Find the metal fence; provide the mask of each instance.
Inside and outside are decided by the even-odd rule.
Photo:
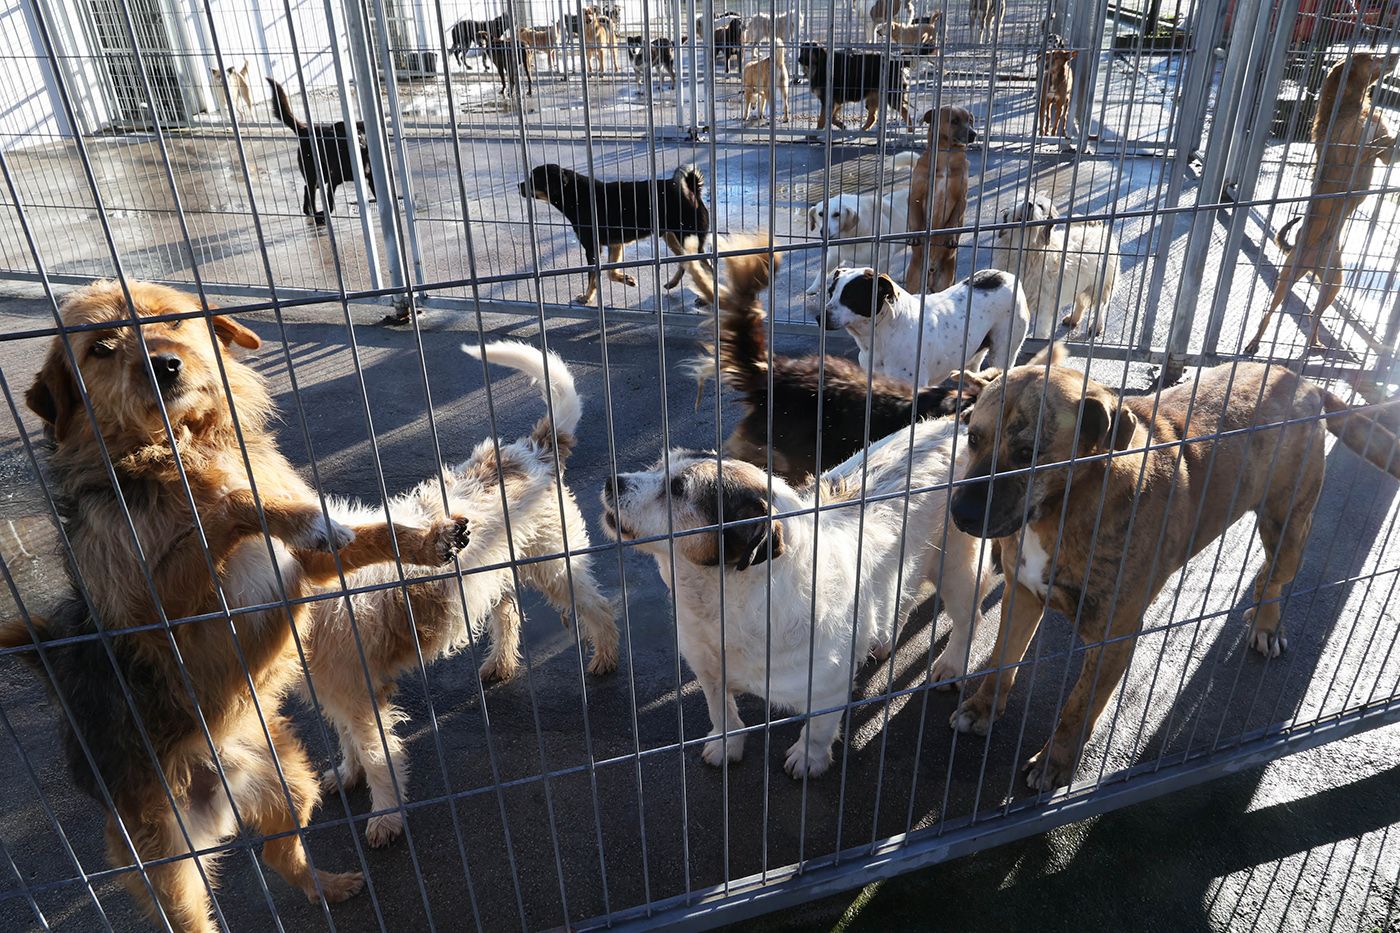
[[[714,926],[978,850],[1400,719],[1395,481],[1337,447],[1326,453],[1326,477],[1295,581],[1262,603],[1281,607],[1289,645],[1277,658],[1250,651],[1251,579],[1277,559],[1254,545],[1270,521],[1250,515],[1198,548],[1130,631],[1094,631],[1085,599],[1043,623],[1024,656],[993,640],[1019,595],[987,541],[976,549],[985,610],[960,675],[935,661],[959,636],[944,609],[952,568],[913,561],[916,502],[949,504],[972,481],[907,465],[893,493],[876,488],[874,464],[801,495],[763,469],[758,513],[718,479],[709,513],[692,483],[661,482],[662,531],[602,535],[631,471],[680,468],[692,449],[728,449],[696,467],[743,479],[729,436],[745,403],[731,383],[694,392],[696,341],[716,342],[715,317],[694,305],[696,273],[754,253],[781,261],[760,297],[771,354],[849,356],[851,341],[820,326],[828,268],[842,251],[910,245],[931,230],[818,231],[808,211],[837,194],[904,197],[930,136],[919,115],[955,104],[973,113],[965,213],[953,227],[959,277],[997,262],[1058,292],[1071,261],[1115,278],[1100,334],[1056,327],[1063,301],[1036,307],[1025,356],[1064,337],[1073,368],[1123,396],[1162,402],[1165,385],[1201,386],[1217,362],[1235,370],[1284,262],[1272,236],[1308,208],[1327,148],[1308,139],[1319,84],[1330,65],[1395,42],[1395,18],[1381,7],[1331,18],[1299,13],[1299,0],[1126,4],[1008,1],[997,28],[982,38],[963,7],[917,0],[911,14],[942,17],[932,44],[915,51],[869,33],[865,3],[729,4],[740,15],[796,13],[797,41],[746,43],[742,61],[780,58],[791,72],[790,118],[744,119],[744,72],[716,55],[719,3],[627,1],[605,11],[616,29],[597,69],[572,2],[444,3],[65,4],[25,0],[0,21],[9,88],[0,120],[0,274],[12,295],[0,340],[0,389],[5,395],[2,698],[0,925],[98,927],[201,926],[177,906],[207,903],[215,925],[353,929]],[[1342,192],[1360,201],[1338,239],[1344,288],[1322,321],[1327,353],[1306,357],[1311,293],[1297,287],[1262,345],[1272,373],[1295,369],[1371,414],[1361,448],[1390,436],[1400,313],[1396,181],[1385,160]],[[519,190],[531,167],[552,161],[601,179],[665,178],[687,163],[700,170],[713,233],[700,252],[675,255],[654,235],[589,264],[563,215]],[[803,41],[907,60],[909,122],[884,108],[870,130],[817,128],[818,106],[796,59]],[[364,124],[325,224],[303,214],[297,133],[274,114],[267,77],[281,83],[303,122]],[[1123,682],[1090,688],[1106,711],[1081,729],[1067,789],[1027,789],[1021,767],[1077,702],[1077,678],[1132,645]],[[332,520],[405,525],[379,564],[354,570],[348,547],[325,583],[300,584],[318,543],[290,529],[279,495]],[[530,54],[532,92],[505,94],[483,47],[462,48],[453,26],[505,15],[517,26],[555,26],[553,53]],[[192,348],[179,378],[209,377],[209,405],[229,410],[227,482],[209,491],[199,432],[157,371],[171,342]],[[114,319],[75,319],[75,289],[111,277],[116,305],[157,281],[193,295],[94,351]],[[834,713],[842,734],[826,774],[789,778],[782,757],[803,726]],[[548,349],[546,402],[518,375],[459,353],[504,338]],[[1076,51],[1066,134],[1036,132],[1049,49]],[[897,565],[898,588],[925,573],[945,597],[912,610],[887,658],[864,659],[865,638],[900,622],[915,594],[880,604],[880,581]],[[850,605],[842,656],[854,688],[822,703],[817,619]],[[986,678],[1016,680],[1005,712],[983,737],[944,725]],[[467,508],[472,539],[443,566],[429,566],[414,530]],[[1161,486],[1135,492],[1131,517],[1096,499],[1091,539],[1122,542]],[[1285,443],[1256,456],[1290,508],[1309,497]],[[671,40],[676,76],[633,73],[626,37]],[[240,528],[263,557],[223,548],[228,496],[249,486],[255,502]],[[707,658],[684,615],[690,598],[711,599],[723,647]],[[568,366],[585,399],[572,443],[532,425],[573,410],[558,367]],[[1123,603],[1156,571],[1118,560],[1101,597]],[[1048,570],[1074,559],[1073,517],[1056,505]],[[1049,433],[1037,434],[1028,463],[1000,474],[1060,476]],[[45,402],[44,356],[77,379],[67,400]],[[600,612],[621,629],[616,672],[588,668],[607,635]],[[1278,420],[1233,431],[1209,425],[1195,448],[1223,450]],[[706,542],[742,551],[747,569],[703,570]],[[244,376],[244,364],[267,385],[278,421],[265,425]],[[361,872],[364,892],[332,904],[354,884],[297,867],[299,846],[321,872]],[[115,424],[144,403],[145,445],[133,450]],[[269,476],[261,433],[284,452],[295,479]],[[804,703],[765,702],[782,676],[804,682]],[[1031,245],[1058,230],[1057,250],[992,251],[1000,234]],[[1395,76],[1376,84],[1375,112],[1394,124]],[[135,353],[121,380],[89,353]],[[848,548],[823,553],[809,536],[836,535],[854,523]],[[1251,471],[1221,469],[1233,509]],[[1018,213],[1039,191],[1063,221]],[[357,748],[372,796],[337,761]],[[255,563],[278,580],[255,593],[241,585]],[[311,175],[327,177],[329,148],[310,146]],[[586,305],[571,300],[591,272],[602,284]],[[823,425],[825,396],[791,421]],[[692,264],[685,289],[662,288],[681,263]],[[701,763],[744,739],[744,759]],[[806,574],[772,537],[781,522]],[[1320,414],[1283,416],[1300,432]],[[1069,232],[1105,231],[1087,247]]]

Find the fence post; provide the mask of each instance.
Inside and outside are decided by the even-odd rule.
[[[1163,385],[1178,381],[1184,369],[1216,218],[1216,209],[1201,206],[1217,202],[1223,187],[1224,171],[1229,148],[1232,144],[1240,109],[1239,97],[1244,81],[1249,52],[1253,45],[1254,32],[1243,33],[1242,24],[1249,24],[1260,30],[1267,29],[1267,17],[1257,22],[1261,0],[1243,0],[1236,8],[1233,32],[1225,70],[1217,97],[1218,105],[1206,146],[1181,276],[1174,303],[1172,324],[1163,376]]]
[[[372,289],[382,288],[382,274],[380,266],[379,244],[373,234],[373,226],[364,184],[365,171],[359,146],[349,146],[356,199]],[[343,59],[344,49],[340,45],[341,21],[335,0],[323,0],[327,21],[332,62],[337,85],[343,91],[339,96],[342,118],[348,126],[353,126],[356,121],[349,94],[344,92],[350,85]],[[375,172],[373,163],[370,168],[374,175],[376,192],[387,192],[387,188],[381,186],[380,172]],[[371,143],[370,148],[372,164],[376,147]],[[366,119],[366,134],[370,130]],[[377,205],[382,210],[383,203]]]
[[[1204,351],[1213,354],[1217,351],[1235,268],[1229,258],[1237,255],[1244,232],[1245,223],[1252,209],[1239,203],[1252,201],[1258,177],[1258,166],[1274,115],[1274,105],[1282,79],[1287,49],[1291,38],[1292,25],[1299,6],[1299,0],[1281,0],[1272,43],[1260,45],[1261,54],[1266,56],[1258,104],[1245,146],[1235,146],[1225,170],[1224,186],[1235,185],[1230,223],[1223,255],[1226,261],[1219,276],[1205,335]]]
[[[394,193],[387,157],[388,149],[379,103],[375,68],[369,52],[368,33],[358,0],[347,0],[343,4],[347,40],[355,81],[355,89],[364,126],[372,176],[376,193],[376,204],[389,275],[389,287],[399,290],[406,288],[407,277],[397,225]],[[401,297],[396,297],[393,304],[400,311]],[[336,0],[326,0],[328,6]]]
[[[1203,0],[1189,33],[1193,40],[1193,48],[1185,59],[1185,73],[1180,84],[1179,109],[1173,141],[1172,156],[1157,243],[1147,295],[1160,296],[1173,242],[1176,212],[1192,156],[1192,141],[1200,129],[1215,63],[1214,45],[1222,20],[1223,0]],[[1156,323],[1158,305],[1156,301],[1148,301],[1137,349],[1148,350]]]

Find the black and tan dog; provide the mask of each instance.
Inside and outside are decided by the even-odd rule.
[[[1008,583],[992,664],[1013,666],[987,678],[951,717],[955,730],[985,734],[1004,709],[1024,653],[1047,607],[1074,618],[1088,647],[1079,679],[1066,699],[1053,737],[1027,764],[1029,786],[1047,790],[1070,783],[1081,748],[1128,666],[1144,614],[1160,590],[1192,556],[1220,537],[1244,512],[1255,511],[1265,554],[1253,586],[1250,644],[1268,658],[1285,649],[1280,603],[1297,573],[1324,478],[1324,437],[1328,430],[1380,468],[1400,478],[1400,441],[1379,423],[1373,410],[1351,409],[1343,400],[1284,368],[1247,363],[1221,366],[1203,372],[1197,385],[1183,384],[1155,396],[1123,397],[1062,365],[1064,350],[1058,344],[986,386],[968,415],[969,480],[953,494],[951,514],[961,531],[997,540]]]
[[[496,37],[483,30],[478,37],[499,75],[502,96],[519,96],[520,74],[524,74],[528,97],[533,95],[533,86],[530,65],[532,50],[521,42],[513,35]]]
[[[909,383],[867,370],[854,360],[834,355],[787,356],[768,352],[762,296],[769,286],[777,258],[758,252],[723,258],[717,303],[719,318],[718,372],[729,397],[737,396],[745,411],[726,441],[726,454],[767,469],[771,456],[772,470],[797,485],[839,464],[867,445],[925,418],[956,414],[961,406],[969,403],[997,372],[961,373],[961,385],[953,380],[915,390]],[[703,354],[682,363],[701,386],[716,374],[716,346],[706,343]],[[695,260],[687,264],[695,287],[705,301],[716,304],[716,282],[707,265]],[[771,239],[763,236],[729,237],[727,249],[751,249],[771,246]]]
[[[537,166],[519,186],[521,196],[546,201],[565,215],[585,252],[588,264],[596,264],[600,247],[608,246],[608,263],[622,262],[624,245],[652,235],[653,225],[676,256],[704,250],[710,227],[709,211],[702,198],[704,178],[694,165],[680,166],[670,178],[603,182],[554,163]],[[591,304],[598,289],[598,273],[590,269],[587,290],[575,298],[576,303]],[[614,281],[636,286],[636,278],[620,269],[610,269],[607,274]],[[684,265],[677,265],[674,275],[665,284],[666,289],[674,289],[683,278]]]
[[[488,41],[480,36],[484,31],[490,39],[498,39],[514,32],[513,19],[509,13],[504,13],[492,19],[486,20],[463,20],[455,24],[449,32],[452,43],[447,53],[456,58],[464,69],[471,70],[468,60],[468,52],[474,44],[479,44],[485,50],[488,46]]]
[[[270,77],[266,78],[273,91],[272,104],[275,114],[282,123],[298,135],[298,167],[304,180],[303,215],[314,217],[317,224],[325,224],[328,213],[333,213],[335,192],[339,185],[353,178],[353,160],[350,148],[352,137],[345,122],[307,124],[296,117],[287,93],[280,83]],[[370,194],[377,197],[369,167],[369,152],[364,133],[364,123],[356,122],[354,139],[360,150],[361,162]],[[316,194],[324,180],[326,211],[315,211]]]
[[[862,130],[870,130],[878,115],[882,99],[908,123],[909,113],[905,99],[906,77],[903,63],[880,54],[848,51],[828,51],[817,44],[808,42],[799,47],[798,61],[806,76],[811,91],[822,107],[816,130],[825,129],[829,118],[832,125],[839,128],[846,127],[839,117],[841,105],[863,100],[867,109],[867,118]]]

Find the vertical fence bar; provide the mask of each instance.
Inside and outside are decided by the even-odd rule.
[[[375,153],[381,151],[375,143],[369,147],[371,166],[364,166],[359,145],[347,146],[359,215],[360,230],[366,255],[370,288],[381,289],[383,271],[380,264],[379,243],[374,235],[373,224],[365,189],[365,170],[369,168],[375,181],[377,207],[381,215],[386,208],[393,210],[393,201],[388,188],[382,183],[383,169],[381,157],[379,166],[375,165]],[[347,42],[354,41],[345,22],[344,10],[356,6],[355,0],[323,0],[329,39],[329,50],[338,88],[348,89],[352,81],[344,60],[345,48],[340,39],[343,33]],[[349,133],[357,124],[349,93],[342,93],[338,95],[342,117]],[[367,139],[370,132],[370,119],[365,119]],[[390,253],[397,263],[397,251],[391,248]],[[397,244],[395,240],[385,240],[391,247]],[[308,113],[308,123],[315,122]],[[327,223],[331,223],[328,206]],[[353,81],[358,86],[364,81]]]

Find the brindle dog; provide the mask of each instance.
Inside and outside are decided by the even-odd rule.
[[[1350,409],[1343,400],[1286,369],[1249,363],[1219,366],[1203,373],[1197,386],[1182,385],[1153,396],[1123,398],[1061,363],[1065,350],[1057,344],[985,387],[968,416],[969,480],[952,497],[951,516],[962,531],[996,540],[1008,582],[992,663],[1012,666],[1022,659],[1047,606],[1076,620],[1087,645],[1081,674],[1064,704],[1058,726],[1046,746],[1026,763],[1031,788],[1047,790],[1070,783],[1079,753],[1129,664],[1143,616],[1160,590],[1191,557],[1218,538],[1246,512],[1255,511],[1265,556],[1254,583],[1250,643],[1259,653],[1275,658],[1287,645],[1280,619],[1281,601],[1298,571],[1324,477],[1324,435],[1328,430],[1379,467],[1400,478],[1400,442],[1375,419],[1375,410]],[[952,716],[953,729],[985,735],[1004,709],[1018,672],[1014,666],[986,678]]]

